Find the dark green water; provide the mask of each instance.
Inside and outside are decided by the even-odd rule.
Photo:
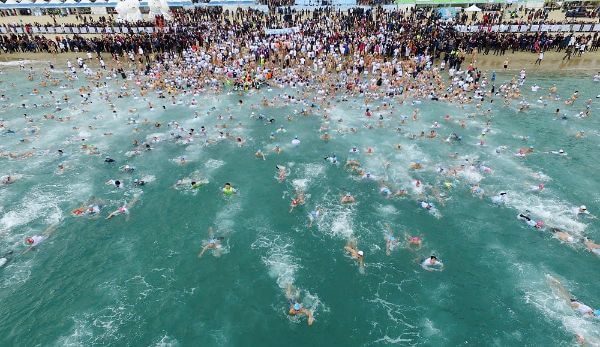
[[[24,160],[0,158],[0,175],[22,175],[17,182],[0,188],[0,252],[25,250],[23,240],[55,223],[59,228],[34,250],[16,257],[0,271],[0,345],[264,346],[479,345],[516,346],[573,345],[578,333],[592,344],[600,342],[600,321],[578,316],[551,288],[545,274],[558,278],[575,296],[592,307],[599,307],[600,261],[580,244],[568,246],[551,237],[550,231],[536,231],[514,217],[528,208],[534,218],[582,237],[600,240],[597,220],[576,216],[572,210],[584,203],[592,214],[600,215],[597,166],[599,154],[598,101],[594,98],[589,119],[574,117],[600,89],[588,76],[529,76],[524,92],[532,110],[519,114],[517,101],[507,108],[497,99],[491,108],[491,127],[486,146],[477,145],[487,118],[470,105],[461,107],[440,102],[397,105],[385,117],[383,127],[365,128],[363,99],[332,103],[329,143],[319,140],[322,111],[306,117],[294,113],[308,105],[284,103],[277,90],[247,94],[197,95],[200,107],[175,106],[155,100],[156,111],[149,111],[141,99],[113,99],[119,111],[115,117],[95,90],[91,105],[81,105],[78,92],[55,88],[57,95],[70,94],[72,107],[54,114],[73,117],[66,122],[39,119],[50,110],[17,107],[22,103],[43,103],[29,92],[36,86],[15,69],[5,69],[0,87],[11,99],[4,102],[0,118],[17,133],[0,136],[0,150],[20,153],[35,147],[35,156]],[[354,145],[362,151],[355,156],[370,173],[410,192],[407,197],[386,199],[379,192],[379,183],[362,180],[342,167]],[[285,288],[289,283],[299,290],[303,306],[314,310],[315,323],[308,328],[305,318],[289,318]],[[168,122],[174,120],[186,128],[208,127],[211,144],[201,135],[188,145],[169,140]],[[581,95],[573,107],[552,99],[546,107],[534,100],[545,93],[527,90],[534,81],[546,89],[555,82],[564,100],[577,88]],[[423,236],[424,246],[417,251],[401,246],[385,256],[385,224],[389,222],[397,238],[413,235]],[[479,160],[494,171],[488,175],[474,168],[451,178],[439,174],[436,169],[460,166],[466,159]],[[220,257],[209,250],[200,260],[197,256],[211,226],[224,240]],[[74,217],[69,212],[93,198],[104,203],[100,218]],[[138,156],[126,157],[133,139],[150,139],[153,133],[165,139]],[[364,272],[343,250],[348,239],[355,239],[366,255]],[[247,139],[242,148],[229,140],[218,141],[215,125],[227,123],[230,134]],[[174,189],[177,179],[203,177],[210,182],[197,190]],[[128,217],[103,218],[133,196],[139,196]],[[418,263],[433,253],[445,263],[443,271],[425,271]],[[440,123],[438,139],[409,139],[409,134],[429,131],[434,120]],[[290,201],[298,187],[306,192],[306,204],[289,213]],[[421,198],[434,202],[442,215],[439,220],[420,207]],[[496,207],[489,198],[502,190],[510,192],[507,206]],[[23,112],[33,117],[40,136],[27,135]],[[321,207],[323,216],[309,230],[307,212]],[[418,121],[408,120],[397,133],[401,115],[410,116],[416,107],[420,110]],[[290,172],[284,183],[277,182],[276,165],[285,165]],[[97,146],[102,155],[86,155],[80,148],[82,142]],[[223,197],[221,187],[230,181],[239,192],[233,197]],[[522,159],[513,155],[520,147],[534,146],[535,153]],[[276,118],[274,126],[249,117],[252,112]],[[348,190],[358,203],[344,207],[338,200]],[[461,143],[450,144],[443,141],[453,131],[463,136]],[[482,200],[472,194],[469,187],[478,182],[485,192]],[[137,114],[149,124],[127,125],[127,117]],[[122,179],[125,189],[116,189],[104,183],[110,179]],[[336,166],[322,159],[334,152],[343,164]],[[555,121],[553,111],[559,106],[570,118]],[[133,178],[150,178],[145,187],[133,187]],[[132,175],[118,170],[125,163],[137,168]],[[421,197],[413,184],[417,178],[426,186]],[[539,194],[528,190],[543,181],[547,188]],[[265,109],[259,104],[263,96],[277,104]],[[565,157],[543,153],[561,148],[569,154]],[[434,198],[433,191],[445,193],[445,206]],[[423,170],[409,170],[410,162],[421,161]],[[258,148],[268,155],[264,161],[253,156]],[[103,163],[104,154],[115,158],[116,164]],[[278,156],[272,150],[277,143],[284,149]],[[268,139],[282,125],[287,131]],[[295,135],[302,141],[298,147],[290,144]],[[584,130],[587,136],[577,140],[574,133]],[[188,164],[177,165],[179,156],[185,156]],[[109,88],[115,92],[119,86],[109,80]],[[385,101],[380,99],[369,106],[374,109]],[[375,148],[372,156],[365,153],[367,146]],[[63,174],[56,168],[61,162],[66,166]],[[356,134],[344,131],[350,127],[359,128]],[[450,123],[443,120],[445,113],[452,116]],[[499,155],[494,149],[507,146]],[[466,120],[465,130],[457,121]],[[131,106],[140,109],[129,115]]]

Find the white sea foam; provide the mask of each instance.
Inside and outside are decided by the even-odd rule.
[[[290,240],[278,235],[266,228],[262,228],[258,238],[252,243],[251,248],[253,249],[266,251],[265,255],[261,257],[268,270],[271,277],[275,278],[278,286],[284,290],[295,282],[295,275],[300,266],[292,254],[293,244]]]

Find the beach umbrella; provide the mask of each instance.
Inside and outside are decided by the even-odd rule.
[[[465,9],[466,12],[480,12],[481,10],[480,8],[475,5],[473,5]]]

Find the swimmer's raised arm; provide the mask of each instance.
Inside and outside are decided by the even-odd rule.
[[[52,224],[46,228],[42,234],[42,235],[46,236],[46,237],[50,235],[58,229],[58,223],[54,223]]]
[[[208,248],[210,248],[210,244],[208,244],[204,246],[201,250],[198,255],[198,258],[201,258]]]
[[[307,322],[310,327],[313,324],[314,320],[313,314],[311,310],[305,309],[304,311],[307,317]]]
[[[570,303],[571,295],[568,291],[562,284],[559,280],[550,275],[547,275],[549,281],[552,286],[557,290],[559,295],[568,303]]]

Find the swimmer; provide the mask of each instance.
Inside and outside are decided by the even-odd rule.
[[[290,304],[290,308],[288,312],[290,316],[305,315],[307,318],[307,323],[310,327],[314,323],[314,319],[313,312],[303,307],[303,305],[299,301],[298,295],[299,297],[298,291],[293,288],[292,284],[288,284],[286,288],[286,297]]]
[[[575,212],[576,216],[580,216],[583,215],[587,216],[591,218],[595,218],[594,216],[590,214],[585,205],[581,205],[579,208],[575,209]]]
[[[230,183],[225,183],[224,187],[222,189],[222,193],[226,196],[230,196],[236,193],[237,192],[235,188],[234,189]]]
[[[138,178],[134,179],[133,184],[133,185],[137,187],[142,186],[144,186],[146,182],[144,180],[140,179],[136,179]]]
[[[390,255],[392,250],[397,247],[399,243],[395,236],[394,237],[393,232],[389,224],[385,224],[388,233],[385,237],[386,243],[386,255]]]
[[[436,218],[440,218],[441,216],[439,213],[439,212],[435,206],[431,203],[425,201],[421,201],[420,203],[421,207],[425,209]]]
[[[291,141],[292,145],[297,146],[302,142],[298,139],[298,136],[295,136],[293,140]]]
[[[6,185],[14,183],[16,181],[9,175],[5,175],[7,176],[3,176],[0,182],[2,183],[0,184]]]
[[[25,250],[21,252],[21,255],[30,251],[35,247],[46,240],[53,232],[57,230],[57,224],[53,224],[44,230],[44,232],[40,235],[34,235],[26,238],[25,241],[25,245],[28,246]]]
[[[338,165],[339,163],[339,162],[335,154],[333,154],[330,156],[324,157],[324,160],[326,160],[330,162],[330,163],[334,165]]]
[[[553,234],[553,238],[555,238],[563,242],[568,243],[574,243],[578,241],[573,237],[573,236],[568,233],[557,228],[552,228],[551,230]]]
[[[507,192],[500,192],[498,195],[491,197],[492,203],[496,204],[497,205],[501,205],[506,204],[507,200]]]
[[[343,204],[348,204],[353,203],[355,202],[355,198],[349,193],[346,193],[343,197],[342,195],[340,202]]]
[[[206,182],[202,181],[192,181],[190,182],[191,186],[191,189],[198,189],[203,186]]]
[[[410,169],[414,170],[418,170],[423,168],[422,164],[419,162],[411,162],[409,166],[410,168]]]
[[[115,160],[109,157],[106,157],[104,160],[104,162],[109,163],[114,163],[115,161]]]
[[[139,199],[139,195],[137,194],[133,197],[132,201],[121,206],[116,210],[110,213],[106,218],[106,220],[111,219],[116,216],[119,215],[124,214],[129,215],[129,209],[130,209],[136,204]]]
[[[408,236],[407,239],[408,246],[414,246],[417,250],[421,248],[422,244],[422,238],[418,236]]]
[[[568,154],[562,149],[557,150],[559,151],[550,151],[549,153],[562,156],[566,156]]]
[[[379,191],[382,196],[386,198],[388,198],[392,197],[392,192],[389,187],[385,186],[381,186]]]
[[[542,229],[544,226],[544,222],[540,220],[538,221],[533,220],[530,216],[522,213],[520,213],[517,217],[518,219],[523,220],[527,223],[526,224],[537,229]],[[526,213],[528,212],[527,210]]]
[[[600,256],[600,244],[597,244],[591,240],[590,241],[587,237],[585,238],[584,239],[584,245],[585,245],[587,250],[595,254],[595,255]]]
[[[364,268],[364,252],[360,250],[358,250],[354,241],[348,241],[348,242],[344,248],[350,255],[352,259],[354,259],[358,262],[359,266],[360,269]]]
[[[266,157],[264,153],[259,149],[258,149],[255,154],[255,157],[263,160],[266,160]]]
[[[290,172],[287,170],[285,166],[280,165],[276,165],[276,169],[278,170],[278,174],[277,178],[279,183],[281,183],[285,180],[287,176]]]
[[[289,213],[291,213],[296,206],[302,205],[305,203],[305,199],[304,194],[302,191],[296,191],[296,196],[291,200]]]
[[[440,271],[442,270],[444,265],[441,261],[439,261],[435,255],[431,255],[430,257],[424,260],[421,264],[421,265],[425,270],[430,271]]]
[[[204,241],[203,242],[204,245],[198,255],[198,258],[201,258],[205,252],[209,249],[211,249],[215,250],[215,256],[219,256],[222,245],[221,243],[224,239],[224,237],[214,237],[213,235],[213,231],[212,227],[209,227],[208,232],[209,239]]]
[[[308,228],[311,228],[313,223],[314,222],[319,220],[321,213],[322,208],[317,207],[315,210],[311,210],[308,214],[309,224],[308,223]]]
[[[77,217],[80,216],[92,215],[96,215],[100,212],[101,208],[101,206],[97,204],[90,204],[92,205],[82,206],[77,208],[71,211],[72,215]]]
[[[119,180],[112,180],[112,179],[105,182],[106,185],[113,185],[115,188],[120,189],[124,187],[121,181]]]
[[[530,189],[528,190],[535,192],[540,192],[544,190],[545,188],[545,187],[544,183],[540,183],[536,186],[530,186]]]
[[[377,180],[377,177],[368,172],[365,173],[360,177],[364,180]]]
[[[471,191],[473,195],[477,196],[481,199],[483,198],[484,194],[484,190],[478,185],[473,185],[475,186],[471,187]]]
[[[554,287],[560,297],[564,299],[568,303],[570,307],[578,313],[584,316],[588,316],[595,317],[600,316],[600,310],[595,310],[588,306],[584,304],[572,296],[568,290],[564,287],[560,281],[553,277],[549,275],[547,275],[550,285]]]
[[[355,170],[359,168],[361,164],[360,163],[358,160],[354,160],[348,159],[345,165],[345,168],[352,170]]]
[[[120,170],[127,173],[132,173],[135,169],[135,168],[128,165],[125,165],[121,167],[120,166]]]

